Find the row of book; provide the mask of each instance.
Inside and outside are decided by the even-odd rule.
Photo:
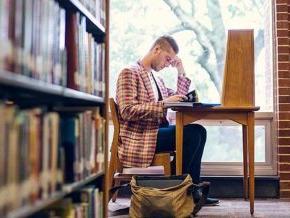
[[[45,210],[35,214],[32,218],[34,217],[49,218],[53,218],[57,217],[62,218],[100,218],[104,217],[103,214],[103,192],[93,186],[88,186],[74,193],[69,197],[65,198],[46,209]]]
[[[54,0],[8,0],[10,1],[2,0],[0,2],[0,35],[1,47],[0,66],[2,69],[21,74],[47,82],[66,86],[66,67],[65,30],[65,10],[60,7]]]
[[[70,182],[81,181],[92,173],[104,168],[104,153],[105,119],[100,116],[98,109],[94,111],[86,111],[82,113],[76,115],[70,114],[62,114],[60,123],[61,131],[61,145],[63,146],[65,153],[65,181]]]
[[[105,83],[105,68],[104,70],[105,62],[105,48],[104,44],[98,44],[94,41],[93,37],[90,33],[86,32],[87,26],[85,17],[78,13],[67,12],[66,37],[66,46],[68,54],[68,87],[74,89],[93,94],[99,96],[104,97]]]
[[[106,1],[104,0],[79,0],[82,5],[94,16],[97,20],[98,21],[104,26],[105,26],[105,13]]]
[[[74,182],[79,181],[91,175],[104,170],[104,120],[100,115],[98,110],[69,115],[63,115],[56,112],[49,112],[42,108],[37,108],[21,110],[14,105],[0,102],[0,129],[2,134],[0,136],[0,215],[6,214],[7,212],[23,206],[32,204],[41,199],[46,199],[52,195],[57,191],[62,191],[65,184],[70,184]]]
[[[78,12],[65,11],[55,0],[0,0],[0,64],[0,68],[12,72],[20,74],[47,82],[78,90],[103,97],[104,93],[104,59],[105,49],[103,44],[98,44],[92,34],[87,33],[86,18]],[[93,1],[98,4],[103,1]]]

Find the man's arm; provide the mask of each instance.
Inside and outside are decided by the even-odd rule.
[[[138,102],[138,96],[143,94],[138,87],[138,77],[137,73],[129,69],[124,69],[120,74],[117,83],[117,101],[122,119],[129,121],[147,120],[156,121],[160,122],[163,118],[164,114],[163,102],[154,102],[142,103]]]
[[[189,89],[191,82],[191,81],[188,77],[184,76],[178,75],[177,86],[177,90],[175,94],[177,94],[186,95]]]
[[[178,72],[177,86],[177,90],[176,91],[172,90],[174,89],[166,88],[167,90],[168,96],[177,95],[183,95],[187,94],[188,91],[191,83],[191,81],[186,75],[182,62],[180,58],[176,56],[174,60],[172,61],[171,66],[176,68]],[[165,85],[163,81],[161,80],[163,84],[164,88],[165,86]]]

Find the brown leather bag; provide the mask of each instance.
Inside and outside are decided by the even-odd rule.
[[[182,218],[195,216],[196,214],[201,208],[206,198],[208,190],[208,184],[204,183],[197,185],[193,184],[192,180],[190,175],[183,175],[181,176],[133,176],[130,183],[132,192],[131,203],[129,214],[131,218],[154,218],[161,217],[165,218],[174,217]],[[192,194],[195,188],[200,188],[201,186],[203,189],[203,196],[200,201],[195,205]]]

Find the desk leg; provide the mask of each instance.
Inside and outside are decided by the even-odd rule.
[[[250,211],[252,215],[254,212],[254,196],[255,192],[254,179],[254,114],[255,113],[251,112],[249,113],[248,114],[248,146],[249,164],[249,181],[250,185],[249,189],[250,205]]]
[[[183,144],[183,117],[182,112],[177,112],[176,115],[176,175],[181,175],[182,173],[182,162]]]
[[[244,174],[243,183],[243,188],[244,198],[245,200],[248,199],[248,145],[247,140],[248,142],[247,133],[247,127],[246,125],[242,125],[243,143],[243,176]]]

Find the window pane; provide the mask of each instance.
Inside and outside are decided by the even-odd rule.
[[[204,152],[202,162],[243,162],[242,131],[242,127],[239,125],[234,125],[232,126],[204,126],[207,130],[207,140]],[[265,162],[265,126],[257,126],[256,124],[255,131],[255,162]]]
[[[139,60],[149,49],[156,38],[162,34],[171,34],[178,42],[180,49],[179,55],[183,62],[187,75],[192,81],[190,89],[197,89],[200,101],[219,102],[222,82],[227,29],[254,29],[255,36],[255,97],[256,105],[261,107],[260,111],[273,111],[272,52],[272,14],[271,1],[257,0],[210,0],[206,1],[192,0],[167,1],[163,0],[111,0],[110,49],[110,96],[115,96],[116,80],[121,69]],[[240,126],[208,126],[208,139],[203,158],[205,162],[221,162],[242,161],[242,131]],[[265,162],[265,126],[256,126],[255,147],[256,145],[255,160],[259,162]],[[172,67],[157,73],[162,77],[168,87],[176,89],[177,72]]]
[[[227,29],[239,29],[250,28],[254,29],[255,35],[255,45],[256,105],[260,106],[262,111],[273,111],[272,78],[272,52],[271,1],[257,0],[225,0],[221,1],[215,0],[204,1],[192,0],[178,0],[178,4],[172,3],[176,1],[148,0],[144,1],[138,0],[111,0],[110,53],[110,95],[115,97],[115,88],[117,76],[122,68],[137,61],[148,51],[154,39],[163,34],[172,34],[178,42],[180,49],[179,55],[182,59],[188,76],[192,81],[191,89],[196,88],[198,92],[201,101],[220,102],[220,94],[223,72]],[[174,69],[170,68],[158,74],[164,79],[167,86],[175,88],[177,75]]]

